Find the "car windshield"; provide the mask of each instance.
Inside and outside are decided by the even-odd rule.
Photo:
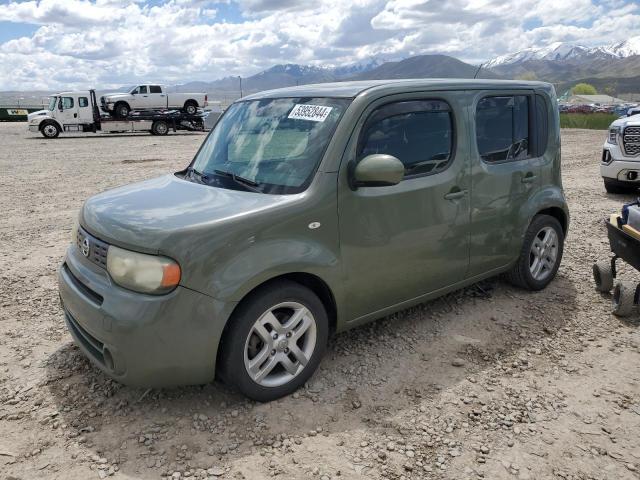
[[[281,194],[297,193],[306,189],[312,178],[338,122],[351,100],[328,98],[277,98],[243,101],[233,104],[224,114],[197,154],[191,167],[207,179],[207,183],[225,188],[246,189],[256,190],[264,193]]]
[[[48,108],[49,111],[53,111],[55,109],[57,100],[57,97],[50,97]]]

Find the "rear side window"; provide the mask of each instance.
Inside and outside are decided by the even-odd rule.
[[[160,86],[155,85],[151,85],[150,88],[150,93],[162,93],[162,90]]]
[[[359,159],[372,154],[389,154],[399,159],[405,165],[405,176],[435,174],[445,169],[451,160],[453,144],[453,126],[451,110],[447,103],[439,100],[400,102],[383,106],[372,114],[365,125],[359,144],[358,153]]]
[[[536,155],[541,157],[546,152],[548,140],[548,111],[547,104],[544,97],[538,94],[535,96],[536,106],[536,137],[537,142]]]
[[[87,107],[88,105],[88,98],[86,97],[79,97],[78,99],[78,103],[79,107]]]
[[[485,97],[478,103],[476,111],[476,136],[478,150],[483,160],[490,163],[511,160],[519,160],[529,157],[530,150],[529,127],[529,97],[524,95],[517,95],[513,96],[505,96]]]

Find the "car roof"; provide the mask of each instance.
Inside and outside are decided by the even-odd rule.
[[[545,82],[510,80],[468,79],[436,78],[426,79],[401,79],[352,81],[312,84],[292,87],[288,87],[260,92],[244,97],[240,100],[251,100],[265,98],[292,97],[325,97],[354,98],[365,91],[375,89],[389,91],[385,93],[399,93],[403,91],[423,88],[429,90],[448,89],[547,89],[552,88],[551,84]]]

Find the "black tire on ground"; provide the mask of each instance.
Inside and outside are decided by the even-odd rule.
[[[540,214],[534,217],[525,234],[520,254],[516,263],[513,267],[506,275],[507,280],[511,283],[519,287],[530,290],[540,290],[544,288],[554,279],[562,259],[564,242],[564,233],[558,219],[548,215]],[[535,279],[531,271],[531,252],[533,243],[538,234],[547,227],[552,228],[557,236],[557,248],[555,264],[550,270],[548,275],[541,279]]]
[[[198,106],[196,102],[192,100],[187,100],[189,101],[185,102],[184,108],[184,112],[188,114],[189,115],[196,115]]]
[[[114,113],[117,118],[125,118],[129,115],[130,111],[130,109],[129,105],[123,102],[120,102],[115,105],[114,109]]]
[[[46,121],[41,125],[40,130],[41,134],[46,138],[55,138],[59,136],[60,132],[60,128],[56,122],[50,121]]]
[[[605,189],[607,193],[616,194],[624,194],[633,192],[638,189],[635,184],[624,182],[617,180],[604,177],[603,178]]]
[[[293,393],[309,379],[317,368],[326,350],[329,328],[327,314],[321,301],[311,290],[295,282],[284,280],[277,280],[260,287],[243,300],[233,313],[220,343],[219,372],[221,378],[227,383],[233,386],[246,396],[256,401],[267,402]],[[286,302],[294,302],[305,307],[310,313],[315,326],[315,341],[306,364],[298,373],[285,383],[280,385],[266,386],[257,383],[250,375],[245,364],[245,349],[251,345],[253,327],[256,322],[271,309]],[[268,352],[269,345],[261,345],[260,352],[266,347]],[[278,365],[270,372],[275,372],[283,365]],[[284,324],[288,320],[285,310]],[[266,356],[265,363],[269,362],[270,357]],[[269,355],[274,356],[275,348]],[[269,336],[276,331],[271,330]],[[285,354],[290,349],[284,349]],[[277,348],[283,348],[280,344]]]
[[[600,292],[610,292],[613,287],[613,283],[614,279],[613,275],[610,261],[603,261],[593,264],[593,273],[595,285],[596,290]]]
[[[153,124],[152,126],[151,133],[155,135],[159,135],[159,136],[167,134],[169,130],[169,126],[167,122],[163,120],[156,120]]]
[[[623,281],[621,282],[617,282],[614,289],[612,297],[613,313],[617,316],[622,317],[626,317],[632,314],[635,306],[635,299],[636,285],[630,282]]]

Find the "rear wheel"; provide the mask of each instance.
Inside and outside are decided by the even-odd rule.
[[[60,128],[55,122],[49,121],[42,125],[40,130],[42,135],[46,138],[55,138],[59,136],[60,132]]]
[[[312,291],[294,282],[282,280],[270,283],[254,292],[240,304],[229,321],[229,327],[223,338],[221,346],[221,372],[224,379],[249,398],[263,402],[273,400],[294,392],[308,380],[317,368],[326,348],[328,333],[328,319],[323,304]]]
[[[158,120],[153,123],[151,133],[155,135],[165,135],[169,132],[169,127],[167,122],[162,120]]]
[[[195,115],[197,112],[197,108],[198,108],[197,104],[193,101],[187,101],[184,106],[184,111],[189,115]]]
[[[561,226],[557,219],[548,215],[536,215],[525,233],[521,252],[517,262],[507,276],[510,282],[520,287],[531,290],[540,290],[544,288],[552,281],[556,274],[562,259],[564,240],[564,234]]]
[[[613,313],[617,316],[622,317],[626,317],[632,314],[635,304],[635,299],[636,285],[630,282],[617,282],[612,295]]]

